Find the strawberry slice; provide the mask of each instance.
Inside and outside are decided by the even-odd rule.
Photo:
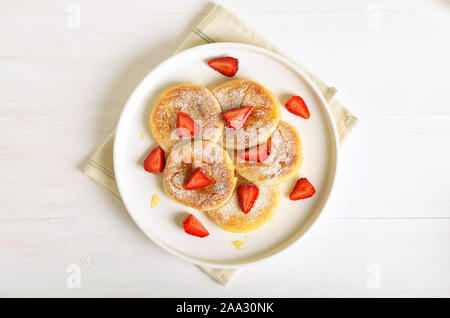
[[[238,70],[238,59],[231,57],[222,57],[218,58],[215,58],[209,61],[208,60],[208,65],[215,70],[226,76],[231,77],[235,75]]]
[[[196,168],[188,181],[188,182],[185,187],[186,190],[191,190],[206,186],[210,184],[211,182],[210,178],[205,174],[201,168]]]
[[[199,132],[200,128],[198,124],[194,122],[191,117],[187,114],[183,112],[179,112],[177,116],[177,126],[178,130],[179,138],[190,137],[194,136]]]
[[[257,162],[261,162],[265,160],[270,154],[270,150],[268,144],[265,143],[246,149],[237,153],[238,157],[244,160],[248,161]]]
[[[191,214],[184,220],[183,225],[184,231],[188,234],[199,237],[204,238],[202,237],[206,237],[210,234],[209,233],[206,229],[200,222],[193,214]]]
[[[309,181],[307,178],[300,178],[296,183],[292,191],[289,196],[290,200],[294,201],[311,197],[315,194],[316,191],[314,187]]]
[[[151,151],[144,161],[144,169],[148,172],[155,174],[159,174],[164,169],[165,165],[165,154],[163,150],[160,146],[158,146]]]
[[[301,117],[305,119],[309,119],[310,117],[310,113],[305,102],[304,101],[300,96],[293,96],[286,104],[286,108],[292,113]]]
[[[227,127],[237,129],[241,129],[248,118],[253,108],[253,106],[244,106],[246,107],[237,108],[226,111],[221,113],[222,118],[225,120],[226,124]]]
[[[237,191],[239,204],[242,211],[246,214],[250,211],[252,207],[258,196],[259,191],[257,186],[253,184],[245,184],[239,186]]]

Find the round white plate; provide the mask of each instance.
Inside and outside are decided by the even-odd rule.
[[[249,45],[234,43],[217,43],[194,47],[171,57],[152,70],[137,87],[129,99],[122,113],[116,132],[114,146],[114,165],[117,184],[124,203],[131,216],[143,232],[157,244],[173,254],[197,264],[221,268],[233,267],[234,268],[265,259],[285,249],[300,238],[313,223],[324,208],[333,186],[337,163],[338,143],[336,129],[326,102],[314,84],[295,66],[284,58],[264,49]],[[162,184],[162,175],[152,175],[143,170],[143,161],[150,150],[156,146],[148,125],[149,111],[163,91],[178,84],[185,83],[199,84],[212,89],[216,86],[231,79],[211,69],[207,64],[208,59],[222,56],[232,56],[239,59],[239,71],[234,78],[246,78],[260,83],[272,91],[280,99],[283,120],[297,127],[303,141],[304,153],[304,161],[297,177],[307,177],[315,187],[317,192],[312,198],[298,201],[290,201],[287,196],[298,178],[294,178],[280,185],[281,196],[280,205],[271,221],[256,231],[244,234],[226,232],[212,222],[205,213],[181,205],[172,200],[165,194]],[[187,234],[183,231],[182,222],[189,213],[194,213],[211,234],[205,238],[198,238]],[[310,119],[306,120],[292,114],[285,109],[284,104],[293,95],[300,95],[305,101],[311,113]],[[152,196],[156,193],[161,200],[155,209],[150,206]],[[230,242],[234,240],[243,240],[244,248],[240,251]]]

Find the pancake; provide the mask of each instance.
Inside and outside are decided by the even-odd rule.
[[[235,154],[235,163],[236,171],[242,176],[256,184],[268,183],[273,184],[285,181],[293,176],[297,173],[301,166],[303,159],[301,138],[297,130],[294,126],[287,124],[286,122],[280,121],[279,125],[272,135],[268,142],[270,150],[270,154],[263,162],[244,161]]]
[[[277,184],[269,185],[258,185],[258,196],[251,210],[246,214],[241,211],[238,200],[237,191],[238,186],[242,184],[250,183],[250,182],[239,176],[235,191],[230,199],[225,205],[218,209],[207,211],[208,215],[213,221],[216,224],[225,230],[231,232],[242,233],[252,231],[257,229],[270,220],[274,214],[278,206],[280,196],[279,189]]]
[[[276,128],[280,120],[280,107],[277,99],[274,94],[260,84],[244,79],[236,79],[227,82],[215,88],[213,92],[218,100],[223,111],[246,106],[253,106],[253,109],[243,127],[239,129],[235,129],[227,127],[224,128],[222,140],[223,146],[228,149],[243,149],[254,146],[267,140]]]
[[[176,132],[177,124],[177,117],[179,112],[183,112],[190,116],[200,127],[200,133],[194,138],[217,142],[222,134],[224,124],[220,115],[221,109],[217,100],[213,94],[206,88],[201,86],[188,84],[182,84],[165,91],[162,95],[152,109],[150,117],[150,127],[154,137],[158,144],[167,152],[171,150],[173,146],[181,140]]]
[[[233,193],[237,179],[234,175],[234,167],[231,160],[225,150],[218,145],[208,141],[197,140],[190,141],[181,146],[174,147],[167,160],[164,172],[164,188],[169,197],[182,204],[196,209],[205,211],[218,208],[226,203]],[[193,190],[186,190],[185,186],[194,171],[199,166],[203,171],[212,181],[209,185]]]

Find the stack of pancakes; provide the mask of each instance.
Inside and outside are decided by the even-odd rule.
[[[279,184],[295,175],[300,168],[303,159],[301,139],[296,128],[280,120],[280,104],[274,94],[260,84],[244,79],[234,79],[210,91],[202,86],[187,84],[179,85],[164,92],[153,107],[150,117],[150,125],[154,138],[169,156],[164,171],[164,188],[171,198],[184,205],[206,212],[213,221],[227,231],[236,232],[246,232],[255,230],[270,220],[277,208],[279,201]],[[233,109],[252,105],[253,109],[240,130],[225,126],[220,113]],[[258,187],[258,196],[249,213],[243,213],[240,208],[236,191],[239,185],[251,183]],[[176,133],[177,125],[177,115],[180,111],[188,114],[200,127],[200,133],[192,138],[179,138]],[[193,190],[186,190],[184,186],[194,170],[199,167],[203,169],[212,181],[209,185]],[[263,144],[270,148],[268,154],[263,160],[243,160],[238,154],[246,149],[256,147]]]

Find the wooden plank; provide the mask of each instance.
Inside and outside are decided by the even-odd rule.
[[[450,73],[450,66],[446,59],[450,54],[450,48],[441,41],[447,37],[450,27],[449,15],[435,16],[414,16],[404,15],[383,17],[372,26],[369,18],[362,16],[342,16],[308,15],[304,17],[288,19],[282,15],[271,16],[274,27],[267,27],[267,15],[248,15],[243,18],[265,35],[294,59],[305,65],[328,83],[338,88],[338,99],[359,115],[383,114],[390,115],[449,114],[447,99],[448,94],[446,74]],[[37,95],[48,84],[69,82],[73,85],[79,85],[80,80],[91,87],[94,81],[102,90],[106,84],[120,77],[126,84],[129,75],[133,86],[151,69],[173,52],[191,27],[197,23],[199,19],[189,16],[181,16],[174,21],[170,17],[160,16],[150,19],[146,17],[123,17],[116,19],[104,16],[92,19],[95,23],[86,22],[80,30],[68,30],[61,18],[43,18],[32,28],[16,29],[15,25],[0,31],[2,46],[0,50],[0,65],[4,71],[0,75],[0,86],[7,85],[0,90],[1,102],[10,103],[9,96],[13,94],[26,98],[19,83],[33,82],[36,86]],[[31,86],[26,96],[33,96],[34,92]],[[156,25],[168,25],[163,31]],[[24,17],[22,22],[14,22],[24,24],[29,17]],[[10,21],[16,21],[16,17],[6,17]],[[50,27],[47,20],[53,20]],[[123,96],[119,102],[127,99]]]
[[[342,147],[337,181],[334,195],[326,211],[326,216],[347,217],[445,217],[450,218],[450,199],[448,189],[450,189],[450,172],[449,168],[450,148],[450,116],[433,116],[389,117],[385,116],[375,117],[362,117],[359,125]]]
[[[431,1],[421,0],[417,1],[399,0],[395,1],[383,0],[375,2],[371,0],[356,0],[328,1],[286,0],[278,1],[275,6],[272,0],[259,0],[256,5],[251,1],[229,0],[219,0],[214,3],[220,3],[236,13],[269,13],[273,14],[288,13],[319,14],[345,14],[352,13],[363,14],[377,10],[385,14],[394,14],[441,13],[448,9],[448,4],[443,1],[435,0]],[[212,6],[210,2],[203,0],[195,0],[185,1],[181,0],[163,1],[152,1],[132,0],[125,2],[117,0],[113,1],[103,0],[99,1],[79,0],[75,2],[71,1],[41,0],[38,6],[30,6],[26,0],[15,0],[3,5],[0,15],[65,15],[70,5],[78,5],[87,15],[131,15],[172,14],[206,14]]]
[[[450,238],[450,220],[398,220],[394,219],[364,220],[337,220],[321,219],[297,245],[270,261],[241,270],[233,282],[226,289],[218,286],[195,267],[180,260],[159,249],[140,233],[131,222],[119,222],[115,213],[100,218],[93,218],[76,221],[67,220],[39,221],[17,220],[0,222],[2,261],[0,265],[0,296],[104,296],[111,297],[132,296],[149,297],[153,296],[230,297],[290,297],[339,296],[374,297],[385,296],[430,297],[448,297],[450,293],[450,252],[447,244]],[[68,289],[66,285],[68,264],[78,264],[81,269],[81,289]],[[192,288],[193,281],[200,288]]]

